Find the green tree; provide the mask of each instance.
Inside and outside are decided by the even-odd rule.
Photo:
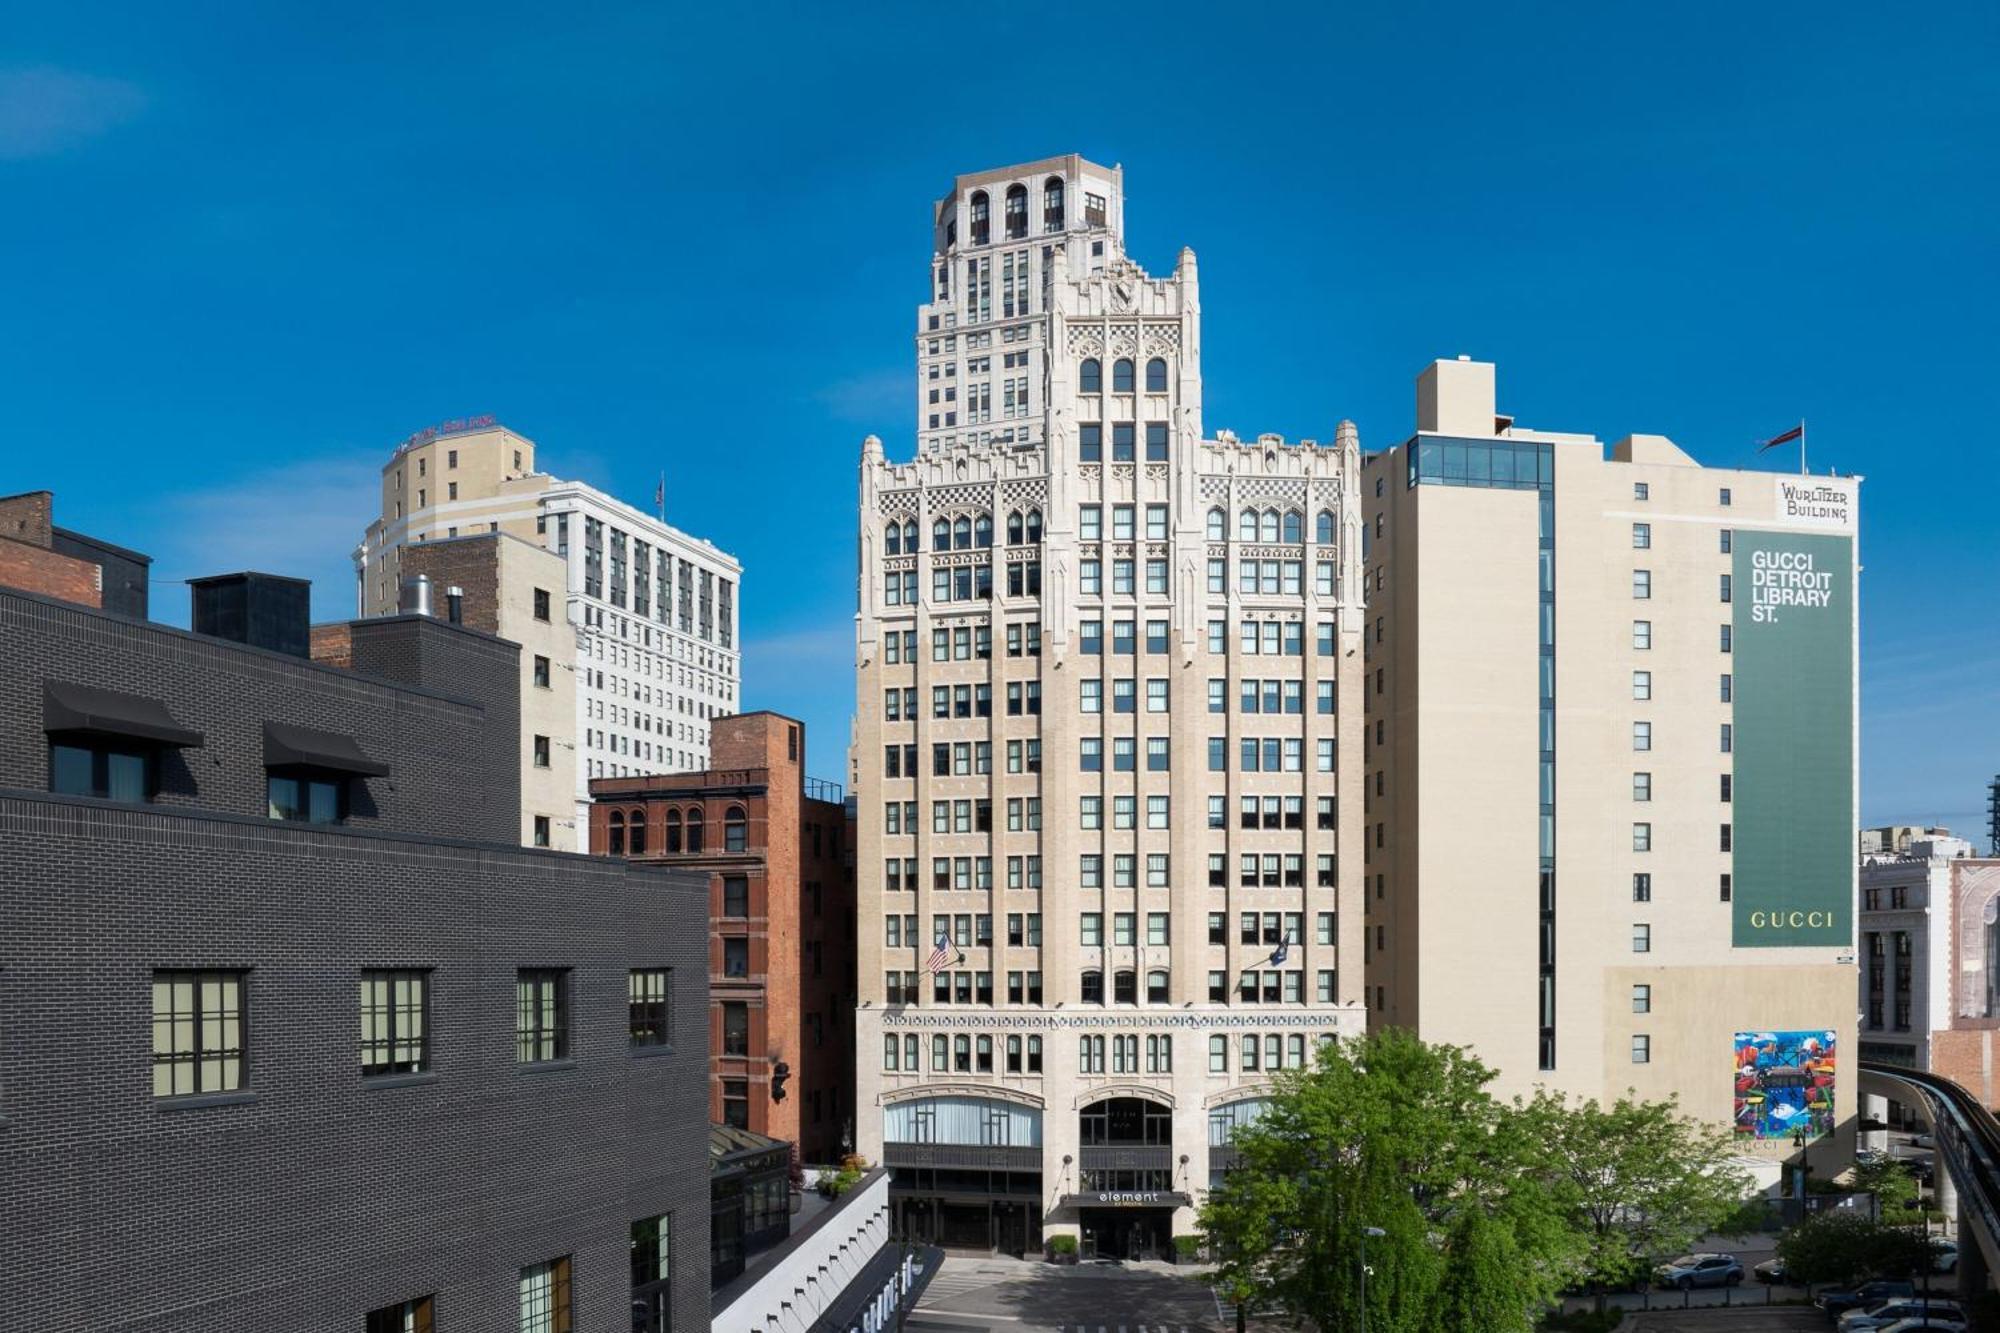
[[[1854,1191],[1872,1193],[1876,1198],[1881,1218],[1887,1219],[1913,1208],[1918,1201],[1918,1182],[1903,1163],[1886,1155],[1855,1164],[1852,1177]]]
[[[1886,1225],[1873,1221],[1864,1213],[1849,1209],[1830,1209],[1812,1215],[1779,1237],[1776,1256],[1784,1263],[1788,1281],[1810,1285],[1825,1283],[1847,1284],[1880,1276],[1910,1275],[1929,1262],[1929,1241],[1920,1228]]]
[[[1220,1266],[1215,1279],[1226,1291],[1256,1291],[1258,1301],[1330,1329],[1358,1325],[1364,1228],[1379,1227],[1385,1235],[1366,1238],[1368,1326],[1372,1333],[1440,1333],[1468,1328],[1524,1333],[1578,1270],[1583,1247],[1517,1124],[1521,1113],[1489,1096],[1492,1072],[1460,1048],[1427,1045],[1403,1030],[1394,1029],[1323,1046],[1313,1069],[1279,1074],[1267,1114],[1234,1134],[1241,1164],[1207,1197],[1201,1225]]]
[[[1732,1145],[1726,1132],[1680,1113],[1675,1102],[1641,1102],[1628,1095],[1607,1108],[1590,1099],[1569,1105],[1560,1094],[1543,1092],[1520,1109],[1520,1130],[1540,1151],[1541,1162],[1565,1211],[1586,1237],[1588,1279],[1600,1287],[1623,1287],[1643,1277],[1656,1258],[1689,1250],[1698,1239],[1727,1225],[1753,1187],[1748,1174],[1728,1164]]]

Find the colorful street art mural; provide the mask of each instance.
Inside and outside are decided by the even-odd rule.
[[[1734,1136],[1749,1139],[1790,1139],[1803,1132],[1808,1142],[1832,1131],[1836,1067],[1836,1034],[1829,1030],[1736,1032],[1734,1039]]]

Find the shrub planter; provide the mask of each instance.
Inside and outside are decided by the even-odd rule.
[[[1050,1238],[1047,1243],[1047,1262],[1054,1264],[1076,1264],[1078,1260],[1078,1241],[1076,1237],[1059,1235]]]
[[[1191,1264],[1201,1261],[1202,1238],[1195,1235],[1175,1235],[1173,1239],[1172,1260],[1177,1264]]]

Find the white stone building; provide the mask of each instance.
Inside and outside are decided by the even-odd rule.
[[[354,553],[359,610],[366,617],[397,609],[405,546],[487,532],[505,533],[545,548],[563,561],[560,588],[502,588],[501,602],[531,605],[537,620],[560,614],[574,631],[574,657],[550,665],[575,671],[573,724],[540,750],[543,766],[573,770],[571,804],[550,819],[552,847],[587,851],[589,779],[707,769],[711,718],[740,711],[740,564],[727,553],[589,485],[536,471],[534,442],[485,417],[421,432],[400,445],[382,470],[382,510]],[[524,720],[535,715],[538,685],[524,677]],[[536,669],[524,654],[524,674]]]
[[[1360,709],[1359,440],[1345,423],[1331,444],[1202,435],[1198,280],[1192,251],[1155,278],[1124,254],[1121,173],[1070,156],[960,177],[936,207],[929,301],[918,310],[918,457],[891,463],[871,436],[861,458],[855,774],[859,796],[858,1147],[893,1170],[892,1203],[905,1234],[1020,1253],[1065,1233],[1104,1253],[1158,1252],[1194,1227],[1194,1205],[1226,1158],[1229,1126],[1257,1113],[1272,1070],[1301,1066],[1321,1038],[1361,1029],[1359,856],[1340,847],[1340,830],[1359,826]]]

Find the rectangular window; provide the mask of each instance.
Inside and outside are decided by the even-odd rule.
[[[361,1068],[364,1076],[423,1072],[428,1067],[427,1054],[428,1033],[427,1008],[429,972],[422,970],[363,970],[359,983],[361,1044]]]
[[[274,773],[267,774],[267,814],[273,820],[331,825],[343,823],[347,817],[349,780],[346,776],[306,772]]]
[[[1649,650],[1652,645],[1652,629],[1650,621],[1636,620],[1632,622],[1632,647],[1636,650]]]
[[[748,1006],[745,1002],[726,1001],[721,1004],[723,1023],[723,1055],[745,1055],[749,1054],[750,1030]]]
[[[1651,874],[1642,872],[1633,874],[1632,879],[1632,900],[1636,902],[1649,902],[1651,898]]]
[[[1649,923],[1636,923],[1632,926],[1631,945],[1633,953],[1650,953],[1651,936]]]
[[[1632,595],[1634,599],[1641,600],[1650,599],[1651,589],[1651,579],[1650,570],[1644,569],[1633,569],[1632,574]]]
[[[55,793],[138,803],[152,801],[157,796],[156,761],[152,747],[98,741],[87,744],[50,743],[50,790]]]
[[[1650,1037],[1646,1034],[1635,1034],[1632,1038],[1631,1050],[1632,1062],[1636,1064],[1644,1064],[1650,1062]]]
[[[434,1302],[432,1297],[426,1296],[368,1312],[363,1333],[434,1333]]]
[[[1652,697],[1652,672],[1636,670],[1632,672],[1632,698],[1636,701],[1649,701]]]
[[[519,1333],[573,1333],[570,1259],[566,1256],[520,1270]]]
[[[1634,984],[1632,988],[1631,1005],[1632,1012],[1636,1014],[1646,1014],[1651,1012],[1651,987],[1647,984]]]
[[[1647,772],[1634,772],[1632,776],[1632,794],[1634,802],[1650,802],[1652,798],[1652,775]]]
[[[161,971],[153,973],[153,1096],[174,1097],[242,1090],[247,1083],[247,1018],[245,1003],[248,973],[241,971]]]
[[[1652,829],[1650,823],[1636,822],[1632,824],[1632,851],[1637,852],[1649,852],[1651,848]]]
[[[1651,527],[1649,523],[1634,522],[1632,526],[1632,548],[1637,549],[1648,549],[1651,545]]]
[[[667,968],[633,969],[629,972],[628,994],[629,1036],[632,1047],[661,1047],[671,1043],[670,1008],[672,970]]]
[[[1649,721],[1635,721],[1632,725],[1632,750],[1637,751],[1650,751],[1652,747],[1652,729]]]
[[[568,1055],[568,969],[520,969],[517,974],[517,1062],[526,1064],[560,1060]]]

